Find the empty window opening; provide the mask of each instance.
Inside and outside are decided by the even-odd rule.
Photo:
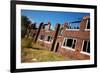
[[[40,38],[42,40],[44,40],[45,36],[43,35],[41,35]]]
[[[83,41],[83,46],[82,51],[85,52],[90,53],[90,41]]]
[[[90,19],[87,20],[86,29],[90,29]]]
[[[47,36],[47,41],[52,41],[52,37],[51,36]]]
[[[77,39],[64,39],[64,41],[63,46],[72,48],[73,50],[75,48],[76,40]]]

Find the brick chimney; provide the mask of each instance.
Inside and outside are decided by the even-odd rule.
[[[87,21],[90,17],[88,16],[84,16],[80,24],[80,31],[84,31],[86,27]]]

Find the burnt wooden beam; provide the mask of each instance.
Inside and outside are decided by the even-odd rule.
[[[60,24],[58,24],[56,30],[56,32],[54,38],[51,49],[52,52],[54,49],[54,48],[57,38],[60,27]]]
[[[38,31],[36,35],[35,42],[35,44],[37,40],[40,32],[41,28],[43,24],[43,22],[41,22],[39,26],[39,27]]]
[[[57,43],[56,46],[55,52],[57,52],[59,47],[59,43]]]

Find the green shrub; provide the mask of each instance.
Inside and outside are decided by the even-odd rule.
[[[32,41],[30,41],[27,46],[27,48],[32,48]]]

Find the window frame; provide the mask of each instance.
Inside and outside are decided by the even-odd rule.
[[[50,35],[47,35],[46,37],[46,41],[49,42],[51,42],[53,41],[53,37]],[[48,41],[48,37],[49,37],[50,36],[50,37],[49,41]]]
[[[44,35],[40,35],[39,39],[43,41],[45,41],[45,37],[47,36]],[[41,39],[41,36],[43,36],[43,39]]]
[[[87,19],[86,22],[85,31],[89,31],[90,29],[87,28],[88,24],[88,23],[90,19]],[[91,29],[91,26],[90,27]]]
[[[90,55],[91,51],[90,52],[89,54],[87,51],[83,51],[84,42],[87,41],[89,42],[91,40],[83,40],[82,44],[81,53],[88,55]],[[88,47],[86,44],[86,48]],[[86,49],[86,50],[87,50],[88,49]]]
[[[74,29],[76,28],[70,29],[72,28],[67,29],[66,27],[66,30],[77,31],[81,30],[80,29],[80,22],[79,25],[79,29]]]
[[[64,48],[74,51],[75,51],[75,48],[72,48],[74,41],[75,40],[76,40],[75,44],[76,46],[77,40],[76,38],[64,38],[63,42],[61,47]],[[64,46],[64,42],[65,40],[69,40],[67,39],[73,39],[73,42],[71,47],[67,46]],[[66,41],[65,45],[67,42],[68,41]]]

